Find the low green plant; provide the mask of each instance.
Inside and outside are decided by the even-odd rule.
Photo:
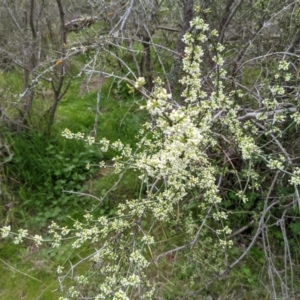
[[[13,159],[5,165],[5,175],[8,179],[8,183],[16,195],[19,200],[18,209],[25,211],[34,216],[31,220],[41,225],[45,225],[45,223],[48,219],[57,218],[62,220],[77,210],[81,210],[83,199],[76,195],[67,193],[67,191],[78,192],[82,192],[86,189],[85,184],[92,176],[92,171],[86,168],[88,162],[97,158],[96,152],[91,148],[84,145],[80,148],[71,141],[66,140],[57,134],[57,136],[48,137],[40,133],[30,132],[21,134],[11,134],[7,133],[7,138],[10,139],[11,150],[14,154]],[[22,220],[27,223],[28,221]]]
[[[34,130],[23,132],[15,132],[5,131],[6,138],[11,144],[10,148],[14,155],[12,161],[5,166],[5,178],[7,178],[5,185],[10,190],[10,197],[15,199],[13,215],[17,216],[18,223],[36,223],[41,226],[46,224],[47,220],[57,218],[66,223],[68,215],[78,216],[82,211],[83,204],[87,201],[87,197],[81,197],[66,191],[79,192],[87,192],[89,183],[93,181],[93,176],[97,176],[98,169],[94,167],[87,169],[88,163],[93,161],[109,160],[117,153],[113,150],[100,155],[96,145],[93,149],[82,143],[79,147],[77,141],[67,140],[60,135],[66,126],[74,131],[89,134],[93,129],[97,113],[94,109],[96,105],[97,97],[101,97],[99,117],[99,125],[97,129],[98,136],[109,136],[113,140],[120,139],[134,145],[136,141],[135,137],[138,132],[140,123],[144,121],[144,114],[135,112],[139,105],[136,98],[129,94],[124,99],[117,97],[119,85],[108,80],[99,91],[93,91],[89,93],[79,94],[82,84],[80,78],[73,80],[68,92],[58,108],[57,120],[50,132],[44,131],[44,126],[40,125],[40,130]],[[109,189],[108,185],[101,190]],[[27,213],[31,215],[31,219],[27,217]]]

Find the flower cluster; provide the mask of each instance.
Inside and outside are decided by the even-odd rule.
[[[11,226],[5,226],[1,228],[0,227],[1,237],[4,238],[5,238],[9,236],[11,230]]]
[[[295,169],[292,176],[291,175],[290,183],[296,185],[300,185],[300,168],[295,168]]]
[[[140,77],[136,80],[136,81],[134,85],[134,88],[138,90],[139,89],[144,86],[146,82],[145,79],[146,78]]]
[[[86,141],[89,145],[91,145],[95,143],[95,138],[91,136],[84,137],[86,136],[81,132],[75,133],[73,133],[68,129],[67,128],[63,130],[62,135],[64,137],[68,139],[73,139],[82,140]]]
[[[171,105],[170,101],[171,95],[167,93],[166,89],[160,86],[157,86],[155,90],[150,99],[148,99],[146,106],[140,108],[146,108],[149,113],[155,116],[157,115],[160,116],[168,110],[171,109]]]

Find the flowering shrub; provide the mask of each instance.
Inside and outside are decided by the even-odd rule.
[[[139,134],[139,142],[135,151],[120,141],[111,142],[104,138],[99,141],[80,133],[74,134],[67,129],[62,133],[66,138],[83,140],[89,144],[99,144],[100,151],[105,152],[110,148],[119,152],[114,159],[114,170],[121,178],[128,169],[135,170],[141,185],[139,196],[119,203],[114,217],[97,216],[97,210],[91,211],[84,216],[84,222],[75,221],[72,228],[61,227],[54,221],[49,228],[52,247],[60,247],[65,239],[71,240],[74,251],[87,244],[95,250],[70,267],[58,266],[57,271],[61,291],[64,295],[60,300],[93,298],[91,299],[153,299],[164,291],[153,275],[169,262],[188,279],[184,284],[186,292],[193,291],[210,282],[214,276],[222,276],[244,258],[261,234],[266,235],[271,209],[280,203],[278,199],[272,200],[271,196],[279,179],[288,181],[298,200],[299,168],[295,167],[291,157],[283,145],[281,139],[287,127],[299,124],[299,115],[294,108],[282,109],[282,99],[286,90],[278,84],[262,84],[260,107],[246,110],[242,106],[245,92],[230,85],[225,67],[224,46],[215,42],[217,31],[211,31],[202,19],[196,17],[190,24],[196,31],[185,33],[184,40],[186,47],[182,63],[183,76],[180,82],[184,87],[182,94],[185,103],[177,103],[173,95],[169,94],[160,78],[156,79],[155,88],[141,108],[147,110],[152,117],[152,122],[145,123]],[[254,219],[258,226],[251,242],[238,258],[228,260],[228,250],[234,245],[231,216],[223,203],[229,188],[238,200],[240,207],[247,204],[249,191],[254,191],[260,196],[263,208]],[[7,226],[1,229],[2,237],[14,236],[13,243],[19,243],[25,238],[31,238],[39,246],[44,238],[36,235],[31,237],[25,229],[13,234]],[[206,81],[200,69],[204,58],[203,43],[211,42],[210,49],[214,65]],[[273,79],[283,78],[290,81],[289,64],[286,60],[280,60]],[[146,82],[139,77],[133,87],[139,91]],[[82,264],[87,265],[85,274],[77,274],[77,267]],[[271,174],[266,181],[258,169],[267,170]],[[270,249],[266,246],[265,251],[268,257]],[[275,148],[265,146],[269,143],[277,147]],[[294,205],[294,201],[290,201],[289,205]],[[261,184],[266,184],[265,190]],[[286,125],[287,118],[290,123]]]

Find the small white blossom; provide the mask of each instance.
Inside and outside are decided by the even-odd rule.
[[[76,132],[78,133],[74,134],[74,138],[80,140],[84,139],[84,134],[81,132]]]
[[[285,92],[284,88],[278,85],[276,85],[270,88],[270,89],[273,95],[283,95]]]
[[[288,82],[289,81],[291,80],[292,76],[290,73],[286,73],[284,76],[284,80]]]
[[[295,112],[292,116],[292,117],[294,120],[296,124],[300,124],[300,113],[299,112]]]
[[[154,238],[153,237],[148,235],[144,235],[142,239],[142,241],[146,243],[147,244],[153,244],[154,242]]]
[[[2,239],[3,238],[4,238],[8,236],[9,236],[11,230],[11,226],[9,225],[10,226],[5,226],[0,229]]]
[[[146,82],[144,77],[139,77],[135,83],[134,86],[135,89],[139,89],[144,86]]]
[[[80,276],[79,276],[75,278],[78,283],[83,285],[87,285],[88,283],[88,278],[82,275]]]
[[[91,136],[88,136],[86,140],[86,142],[90,145],[91,145],[95,143],[95,138]]]
[[[130,257],[130,261],[131,261],[137,264],[142,268],[144,268],[148,266],[149,264],[146,260],[140,253],[137,249],[135,252],[131,253]]]
[[[224,219],[226,220],[228,217],[228,215],[224,212],[223,211],[221,212],[213,213],[213,218],[217,220]]]
[[[122,142],[119,140],[116,141],[111,144],[111,148],[117,151],[121,151],[122,150],[124,146]]]
[[[68,290],[69,295],[70,293],[71,298],[75,298],[79,296],[79,291],[75,288],[77,287],[71,286]]]
[[[104,138],[100,140],[100,144],[102,145],[100,148],[101,151],[103,152],[107,152],[110,144],[110,141],[105,138]]]
[[[33,238],[34,241],[36,246],[38,246],[42,244],[43,240],[42,236],[38,235],[35,235]]]
[[[68,139],[73,139],[74,138],[74,134],[68,129],[67,128],[63,130],[65,131],[62,132],[62,136]]]
[[[288,62],[284,60],[283,60],[279,62],[278,70],[288,70],[289,66],[289,62]]]
[[[124,291],[120,290],[114,294],[113,300],[130,300],[126,295],[126,293]]]
[[[295,168],[295,169],[292,176],[291,175],[290,183],[296,185],[300,185],[300,168]]]
[[[220,244],[222,247],[223,248],[227,248],[225,247],[231,248],[233,244],[233,241],[231,240],[225,241],[227,240],[220,240]]]
[[[277,169],[282,170],[284,169],[284,165],[283,165],[282,161],[273,159],[270,159],[268,163],[269,164],[267,164],[270,169]]]
[[[207,31],[209,29],[209,25],[204,22],[204,20],[199,17],[197,17],[193,19],[190,23],[191,26],[195,26],[195,28],[203,31]]]

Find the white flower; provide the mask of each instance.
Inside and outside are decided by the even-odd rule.
[[[57,269],[56,273],[57,271],[57,274],[61,274],[64,268],[63,266],[58,266]]]
[[[68,129],[67,128],[63,130],[65,131],[62,132],[62,136],[68,139],[73,139],[74,138],[74,134]]]
[[[104,138],[100,140],[100,144],[102,145],[100,148],[101,151],[103,152],[107,152],[110,144],[110,141],[105,138]]]
[[[139,89],[144,86],[146,82],[144,77],[139,77],[135,83],[134,86],[135,89]]]
[[[279,62],[278,70],[288,70],[289,66],[289,62],[288,62],[284,60],[283,60]]]
[[[35,235],[33,238],[36,246],[38,246],[42,244],[43,240],[42,236],[38,235]]]
[[[8,236],[9,236],[11,230],[11,226],[9,225],[10,226],[5,226],[0,229],[2,239],[3,238],[4,238]]]
[[[135,252],[131,253],[130,257],[130,261],[131,261],[137,264],[142,268],[144,268],[148,266],[149,264],[146,260],[140,253],[137,249]]]
[[[88,136],[86,140],[89,145],[91,145],[95,143],[95,138],[91,136]]]

